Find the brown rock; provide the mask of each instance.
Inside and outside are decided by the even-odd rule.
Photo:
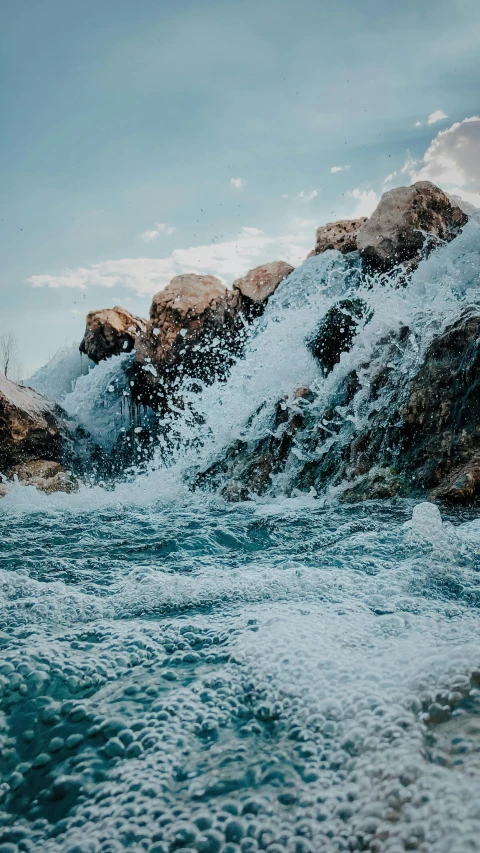
[[[346,254],[357,250],[357,235],[360,228],[368,221],[366,217],[349,220],[341,220],[327,224],[318,228],[316,234],[316,246],[308,257],[311,257],[322,253],[328,250],[336,250],[344,254]]]
[[[89,312],[86,319],[86,330],[80,346],[80,351],[88,356],[92,360],[97,363],[112,356],[132,351],[137,336],[146,329],[146,321],[117,306],[111,309],[103,309]]]
[[[214,276],[187,274],[175,277],[166,288],[153,298],[150,314],[150,321],[145,332],[141,333],[135,341],[135,367],[137,384],[136,393],[144,401],[155,404],[155,399],[150,395],[158,386],[178,381],[184,374],[208,382],[225,372],[240,344],[243,324],[239,311],[239,296],[228,289]]]
[[[39,490],[49,494],[56,492],[64,492],[69,493],[78,490],[78,484],[71,474],[67,473],[59,463],[46,460],[35,460],[14,467],[11,472],[12,479],[16,478],[21,484],[34,486]]]
[[[278,286],[294,269],[291,265],[282,261],[276,261],[259,266],[251,270],[242,278],[237,279],[233,284],[233,290],[239,292],[242,302],[242,307],[247,309],[246,313],[249,313],[254,306],[263,308],[270,296],[274,293]]]
[[[434,489],[430,493],[431,500],[441,500],[447,503],[463,505],[470,505],[478,502],[480,498],[480,457],[476,455],[465,464],[456,468]]]
[[[450,241],[456,237],[468,220],[468,216],[452,204],[445,193],[429,182],[423,181],[408,187],[400,187],[385,193],[370,219],[360,227],[357,237],[357,245],[368,268],[372,270],[386,271],[399,264],[407,264],[410,271],[441,241]]]
[[[0,472],[5,473],[19,462],[39,457],[60,460],[63,448],[63,438],[58,407],[32,389],[12,382],[0,373]]]

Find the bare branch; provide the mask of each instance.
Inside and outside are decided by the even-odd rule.
[[[18,382],[21,377],[21,365],[20,361],[18,340],[12,331],[0,332],[0,372],[3,372],[6,377]]]

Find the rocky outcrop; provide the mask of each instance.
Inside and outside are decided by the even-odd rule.
[[[357,251],[357,236],[361,227],[368,221],[366,217],[361,218],[349,220],[341,220],[329,223],[318,228],[316,234],[316,245],[308,257],[311,257],[322,253],[328,250],[336,250],[344,254]]]
[[[362,365],[362,382],[354,371],[345,376],[326,405],[319,406],[319,399],[313,394],[303,396],[299,411],[296,401],[280,401],[272,415],[269,432],[262,440],[237,442],[202,477],[204,482],[212,482],[229,500],[241,500],[256,493],[262,494],[272,487],[272,476],[288,471],[288,488],[314,489],[320,494],[333,486],[341,500],[360,501],[390,497],[396,495],[422,497],[463,505],[480,504],[480,312],[470,309],[435,338],[427,350],[424,359],[411,376],[405,365],[415,363],[418,346],[411,330],[405,326],[378,343],[371,355],[371,364]]]
[[[71,422],[66,414],[60,407],[30,388],[18,385],[0,374],[0,474],[7,478],[19,471],[23,477],[37,476],[45,479],[47,470],[44,466],[57,463],[67,469],[74,468],[81,473],[87,465],[90,469],[95,464],[100,464],[99,452],[88,434],[81,428]],[[61,473],[60,469],[51,468],[47,468],[52,477]],[[55,482],[58,486],[62,478],[58,477]],[[24,466],[33,464],[34,468]]]
[[[276,261],[259,266],[251,270],[242,278],[237,279],[233,284],[233,290],[238,293],[242,312],[250,319],[261,314],[270,296],[274,293],[278,286],[295,269],[284,261]]]
[[[80,346],[80,351],[85,354],[93,361],[97,363],[112,356],[131,351],[138,335],[145,332],[147,322],[118,306],[111,309],[103,309],[89,312],[86,319],[86,330]]]
[[[399,264],[405,264],[410,271],[441,241],[450,241],[456,237],[468,220],[468,216],[451,203],[447,195],[437,187],[426,181],[416,183],[409,187],[400,187],[385,193],[372,215],[360,228],[357,235],[357,246],[368,269],[384,272]]]
[[[239,299],[237,294],[229,290],[214,276],[190,274],[175,277],[168,286],[153,298],[147,330],[135,340],[135,377],[137,397],[156,408],[163,398],[165,388],[179,383],[184,375],[208,382],[219,376],[225,376],[235,356],[241,349],[245,325],[239,310]]]
[[[63,439],[58,407],[32,389],[15,384],[0,374],[0,472],[5,474],[18,463],[40,458],[57,461],[62,457]]]

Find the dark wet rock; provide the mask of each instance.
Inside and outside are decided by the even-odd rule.
[[[305,427],[305,412],[315,399],[315,393],[308,387],[301,387],[294,392],[293,399],[282,399],[276,406],[272,419],[270,433],[258,442],[252,442],[237,440],[227,451],[224,457],[197,476],[196,485],[220,490],[223,497],[232,502],[246,500],[254,494],[264,494],[271,484],[273,475],[281,471],[295,443],[296,434]]]
[[[237,442],[209,472],[227,497],[269,491],[273,474],[288,473],[283,486],[287,491],[296,488],[321,492],[333,487],[342,500],[358,501],[391,497],[395,495],[412,496],[428,495],[431,499],[466,505],[480,503],[480,313],[467,310],[432,341],[422,362],[418,362],[418,346],[410,329],[402,327],[378,343],[371,355],[371,362],[361,368],[362,380],[355,370],[344,378],[327,404],[320,407],[317,399],[303,403],[301,412],[295,412],[290,401],[280,400],[273,415],[270,433],[259,441]]]
[[[242,278],[236,280],[233,284],[233,289],[239,296],[239,302],[241,310],[248,319],[252,319],[262,313],[269,298],[275,291],[279,284],[295,269],[289,264],[282,261],[276,261],[259,266],[251,270]]]
[[[104,309],[88,312],[86,320],[86,328],[84,336],[79,348],[81,352],[85,354],[93,361],[97,363],[114,355],[118,355],[132,350],[138,335],[146,330],[146,321],[132,314],[123,308],[117,306],[110,309]]]
[[[361,502],[369,500],[381,500],[393,497],[404,492],[404,484],[400,475],[393,468],[379,468],[371,470],[352,484],[339,493],[340,500],[351,503]]]
[[[337,250],[343,254],[347,254],[357,250],[357,236],[360,228],[368,221],[366,216],[357,219],[343,220],[332,222],[318,228],[316,234],[316,245],[308,257],[311,257],[322,253],[328,250]]]
[[[434,497],[462,503],[476,502],[480,497],[479,467],[480,463],[480,315],[474,311],[467,310],[432,342],[425,355],[424,362],[410,385],[407,400],[400,410],[402,421],[402,454],[408,468],[415,471],[419,483],[431,490]]]
[[[364,300],[356,298],[348,298],[340,301],[329,310],[321,322],[314,336],[309,342],[309,348],[322,367],[324,375],[328,375],[336,364],[340,361],[341,354],[349,351],[356,335],[361,322],[368,319],[370,315],[370,310]]]
[[[168,286],[154,297],[150,312],[150,321],[146,330],[135,340],[135,377],[137,398],[157,408],[164,398],[165,389],[180,383],[183,377],[188,377],[206,382],[225,376],[234,358],[241,350],[244,334],[244,322],[240,315],[238,294],[228,290],[216,277],[189,274],[175,277]]]
[[[359,229],[357,237],[357,245],[368,270],[385,272],[400,264],[406,265],[408,270],[414,269],[422,258],[426,256],[439,242],[449,242],[457,236],[468,221],[468,216],[458,207],[452,204],[444,192],[429,182],[424,181],[416,183],[409,187],[400,187],[385,193],[371,217]]]

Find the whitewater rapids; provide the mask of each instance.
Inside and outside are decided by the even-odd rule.
[[[480,525],[475,511],[443,514],[433,505],[399,500],[351,507],[305,494],[287,498],[279,488],[263,498],[229,506],[218,496],[189,491],[188,471],[205,464],[238,436],[262,434],[267,425],[259,408],[307,383],[326,396],[351,366],[364,361],[379,334],[406,320],[416,330],[412,357],[401,369],[412,370],[431,338],[467,301],[475,301],[478,284],[478,221],[472,220],[459,238],[421,265],[407,291],[372,284],[362,295],[376,306],[376,315],[326,382],[322,379],[304,340],[347,285],[352,272],[337,255],[310,259],[280,287],[245,355],[226,384],[203,389],[195,404],[202,417],[177,422],[180,451],[167,468],[154,458],[150,471],[132,476],[112,490],[82,487],[77,494],[47,496],[17,484],[1,504],[0,531],[0,853],[175,853],[317,853],[343,851],[461,853],[480,850]],[[112,362],[72,381],[70,368],[61,375],[61,402],[69,412],[81,412],[98,437],[111,442],[109,406],[121,424],[122,367]],[[44,372],[41,380],[54,390],[54,379]]]

